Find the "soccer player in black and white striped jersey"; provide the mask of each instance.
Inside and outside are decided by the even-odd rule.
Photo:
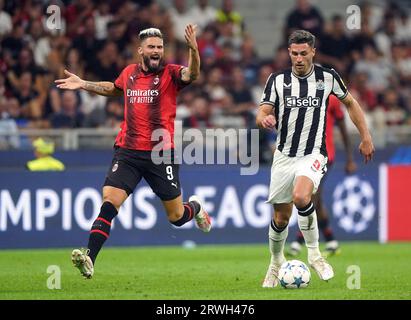
[[[327,153],[325,143],[325,129],[328,98],[331,93],[338,97],[346,106],[350,117],[360,133],[361,139],[359,150],[364,157],[366,163],[371,160],[374,152],[373,142],[365,121],[363,112],[357,101],[351,96],[337,72],[312,64],[315,53],[315,36],[304,30],[297,30],[290,35],[288,42],[292,68],[272,74],[268,78],[259,109],[256,121],[258,126],[265,129],[276,129],[278,133],[271,173],[270,192],[268,200],[274,206],[274,215],[269,228],[269,239],[271,259],[262,287],[275,287],[278,283],[278,271],[285,259],[283,251],[288,232],[288,224],[294,204],[298,210],[298,225],[304,237],[308,251],[308,262],[322,280],[328,280],[334,277],[333,269],[322,256],[319,250],[319,236],[316,212],[311,198],[318,188],[322,178],[327,169]]]

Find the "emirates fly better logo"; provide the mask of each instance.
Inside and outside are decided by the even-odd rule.
[[[138,90],[127,89],[126,93],[130,103],[134,104],[135,103],[152,103],[154,102],[154,98],[159,96],[159,90],[153,90],[149,89],[145,90],[136,89]]]

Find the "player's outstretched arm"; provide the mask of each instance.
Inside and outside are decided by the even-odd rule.
[[[276,124],[276,120],[273,114],[272,113],[272,105],[268,104],[263,104],[261,105],[260,105],[256,119],[256,123],[259,128],[270,129],[274,129]]]
[[[71,90],[82,89],[101,95],[106,96],[120,96],[124,93],[116,87],[115,87],[114,83],[110,82],[95,82],[87,81],[82,79],[76,75],[64,69],[64,72],[67,78],[55,80],[58,88]]]
[[[196,38],[196,25],[188,24],[185,29],[185,38],[187,45],[189,48],[189,56],[188,67],[183,68],[182,73],[181,79],[185,82],[191,82],[197,79],[200,73],[200,57],[197,43]]]
[[[359,151],[364,157],[365,163],[369,162],[372,158],[375,151],[371,136],[366,124],[364,114],[358,102],[354,99],[349,92],[346,97],[341,101],[346,105],[350,118],[357,128],[360,134],[361,138],[361,142],[359,146]]]

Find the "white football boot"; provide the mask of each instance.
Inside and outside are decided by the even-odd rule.
[[[89,249],[74,249],[72,252],[71,257],[74,267],[75,267],[79,269],[81,274],[87,279],[91,279],[94,273],[94,269],[92,260],[91,259],[88,255],[89,251]]]
[[[281,265],[282,264],[275,264],[271,262],[269,266],[264,280],[262,286],[264,288],[273,288],[277,286],[279,282],[278,275]]]
[[[314,260],[315,261],[310,262],[310,266],[316,271],[321,280],[327,281],[333,278],[334,276],[334,272],[332,267],[329,263],[328,265],[327,261],[321,256]]]
[[[208,214],[204,209],[200,200],[196,195],[194,195],[189,198],[189,202],[193,201],[198,203],[200,207],[200,211],[195,215],[195,219],[197,227],[204,232],[209,232],[211,229],[211,222],[210,218]]]

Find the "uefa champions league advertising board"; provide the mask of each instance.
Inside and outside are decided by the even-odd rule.
[[[169,223],[161,203],[145,182],[140,184],[121,209],[119,216],[114,221],[111,236],[107,242],[108,246],[177,245],[189,240],[202,244],[231,243],[266,243],[268,228],[272,213],[272,207],[266,203],[270,177],[270,167],[261,167],[256,175],[242,176],[238,167],[222,166],[181,166],[180,177],[184,199],[196,193],[203,201],[205,208],[213,219],[213,231],[206,235],[196,229],[193,221],[178,229]],[[37,173],[18,171],[3,172],[0,184],[0,248],[70,247],[82,245],[87,241],[90,228],[100,209],[101,203],[101,190],[106,171],[68,171],[59,173]],[[338,240],[378,240],[379,182],[379,173],[377,164],[361,168],[356,175],[346,176],[341,168],[333,168],[324,183],[324,198],[331,217],[331,225]],[[289,240],[293,238],[297,228],[295,211],[290,222]]]

